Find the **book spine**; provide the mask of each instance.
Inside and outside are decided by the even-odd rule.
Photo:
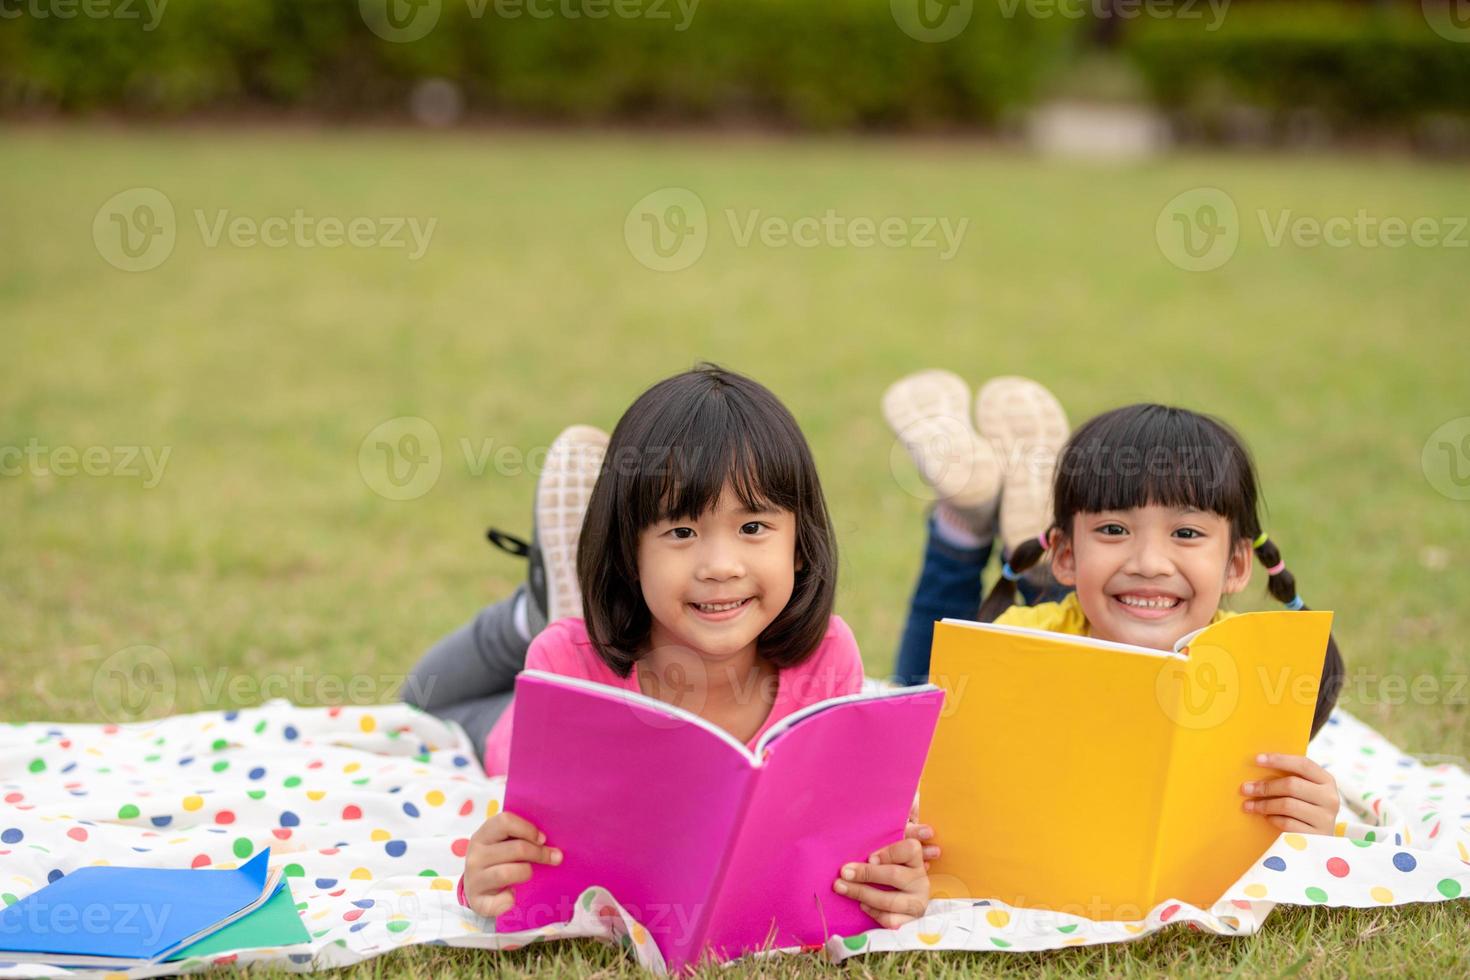
[[[739,802],[735,818],[708,895],[692,930],[692,939],[687,947],[691,960],[691,965],[698,966],[703,957],[707,940],[714,932],[719,922],[720,898],[725,893],[724,884],[743,834],[747,817],[764,769],[763,764],[749,768],[744,791]]]
[[[1164,785],[1156,800],[1151,837],[1153,844],[1146,879],[1146,907],[1142,909],[1142,914],[1147,914],[1149,910],[1166,896],[1160,894],[1161,880],[1164,872],[1163,863],[1169,829],[1166,813],[1177,754],[1181,751],[1179,747],[1180,737],[1177,726],[1170,725],[1163,749],[1161,772]],[[1159,704],[1161,708],[1169,718],[1177,718],[1181,694],[1178,688],[1170,686],[1170,704]]]

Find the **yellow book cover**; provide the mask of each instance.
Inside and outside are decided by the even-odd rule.
[[[942,856],[931,864],[933,898],[996,898],[1011,905],[1064,911],[1096,919],[1140,920],[1159,902],[1173,897],[1207,909],[1273,843],[1279,831],[1263,816],[1242,811],[1241,782],[1278,775],[1255,764],[1259,752],[1305,754],[1333,615],[1326,611],[1280,611],[1233,615],[1181,639],[1171,652],[1025,628],[946,619],[935,626],[929,680],[946,691],[946,700],[921,781],[920,818],[933,826]]]

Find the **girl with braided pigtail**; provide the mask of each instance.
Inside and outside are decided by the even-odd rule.
[[[1169,651],[1179,638],[1236,613],[1221,608],[1222,598],[1247,588],[1255,557],[1264,564],[1271,595],[1293,610],[1306,608],[1278,548],[1261,526],[1256,470],[1241,438],[1222,421],[1185,409],[1153,404],[1131,405],[1098,415],[1045,453],[1063,416],[1051,393],[1029,379],[995,379],[979,390],[973,430],[964,425],[967,391],[947,372],[928,371],[902,379],[885,394],[885,416],[936,494],[925,555],[896,662],[895,676],[910,684],[927,674],[929,637],[934,621],[949,616],[1084,636]],[[1306,757],[1267,752],[1256,763],[1282,775],[1241,785],[1244,810],[1262,815],[1283,831],[1331,834],[1341,805],[1333,777]],[[1334,640],[1328,641],[1311,734],[1326,724],[1343,680],[1343,663]],[[963,607],[978,600],[978,579],[997,537],[1003,546],[1000,576],[976,614]],[[1006,433],[1026,435],[1028,453],[1010,453]]]
[[[1080,427],[1062,448],[1054,481],[1051,528],[1012,549],[996,584],[980,609],[979,620],[1055,631],[1168,650],[1180,637],[1236,613],[1219,608],[1222,598],[1248,587],[1255,556],[1265,566],[1270,594],[1294,611],[1307,608],[1276,544],[1260,526],[1258,486],[1254,465],[1240,437],[1218,419],[1179,408],[1143,403],[1106,412]],[[1258,761],[1285,774],[1281,777],[1242,785],[1245,810],[1261,813],[1284,831],[1333,833],[1340,802],[1332,776],[1306,757],[1267,753]],[[1047,554],[1056,581],[1075,590],[1061,601],[1015,606],[1016,582]],[[1311,734],[1326,724],[1342,683],[1344,667],[1334,639],[1328,641]]]
[[[1181,597],[1154,588],[1143,605],[1137,596],[1069,596],[1059,602],[1016,608],[1016,582],[1055,547],[1066,548],[1060,579],[1076,576],[1074,523],[1106,513],[1154,507],[1173,508],[1225,522],[1231,548],[1221,595],[1242,590],[1248,581],[1250,552],[1265,566],[1270,594],[1292,610],[1307,608],[1275,542],[1258,522],[1258,481],[1248,452],[1237,434],[1221,421],[1186,410],[1156,405],[1133,405],[1102,414],[1078,429],[1061,451],[1054,484],[1051,529],[1014,547],[996,584],[980,608],[979,621],[1032,626],[1168,648],[1181,635],[1234,613],[1216,608],[1208,618],[1174,634],[1179,615],[1185,613]],[[1343,665],[1335,640],[1329,640],[1312,729],[1314,735],[1327,721],[1342,682]],[[1103,523],[1114,540],[1129,536],[1127,529]],[[1102,625],[1085,616],[1088,605],[1102,611]],[[1199,541],[1199,530],[1181,529],[1180,536]],[[1210,604],[1205,603],[1192,610],[1197,621]],[[1243,561],[1246,567],[1231,578],[1232,565]],[[1146,629],[1134,620],[1138,614],[1148,616]],[[1139,610],[1133,617],[1118,617],[1117,612]]]

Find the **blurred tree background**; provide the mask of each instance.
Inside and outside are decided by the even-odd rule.
[[[1459,23],[1455,2],[1277,2],[1273,0],[703,0],[127,0],[4,0],[0,48],[0,110],[12,116],[104,113],[143,117],[270,113],[346,120],[410,118],[442,123],[465,119],[612,124],[694,124],[881,131],[1004,130],[1040,100],[1139,101],[1164,111],[1185,140],[1268,143],[1391,138],[1429,149],[1464,150],[1470,114],[1470,43],[1470,23]]]

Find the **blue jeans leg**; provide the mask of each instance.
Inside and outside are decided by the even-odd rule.
[[[926,520],[927,540],[922,564],[899,645],[892,678],[895,683],[907,685],[926,682],[928,676],[934,623],[945,618],[973,619],[977,616],[982,596],[982,574],[993,551],[993,541],[973,549],[958,548],[943,541],[935,531],[933,512]],[[1046,585],[1040,587],[1027,578],[1018,580],[1018,592],[1027,605],[1061,600],[1073,590],[1057,583],[1047,575]]]
[[[935,531],[933,512],[926,519],[927,538],[921,567],[902,634],[893,672],[893,682],[904,685],[922,683],[927,680],[934,622],[946,618],[975,618],[981,599],[981,575],[991,555],[993,543],[989,542],[976,549],[957,548],[943,541]]]

